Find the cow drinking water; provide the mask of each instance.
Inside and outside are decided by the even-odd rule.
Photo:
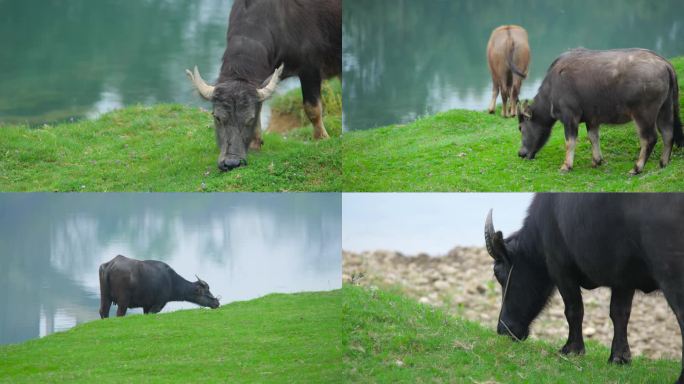
[[[219,300],[213,296],[207,283],[197,277],[197,281],[189,282],[176,273],[172,268],[165,263],[153,260],[140,261],[118,255],[108,262],[102,264],[99,269],[101,301],[100,314],[101,318],[108,318],[112,302],[117,305],[117,316],[125,316],[127,309],[142,307],[145,314],[152,313],[158,313],[169,301],[188,301],[201,306],[210,307],[214,309],[219,307]]]
[[[209,85],[202,78],[197,67],[192,71],[186,70],[187,75],[203,99],[213,102],[213,114],[217,143],[220,149],[218,164],[219,170],[228,171],[246,164],[248,148],[258,149],[262,146],[260,115],[263,102],[272,96],[280,80],[292,76],[298,76],[301,84],[305,111],[313,126],[315,139],[326,139],[328,135],[323,123],[321,97],[321,80],[339,75],[341,71],[341,15],[342,9],[341,0],[235,0],[231,10],[227,35],[227,44],[217,84]]]
[[[631,355],[627,339],[627,326],[630,315],[633,295],[638,290],[647,293],[660,289],[678,319],[681,331],[684,332],[684,213],[684,194],[580,194],[537,194],[532,202],[522,228],[505,239],[501,232],[495,231],[490,210],[485,223],[485,239],[488,252],[494,260],[494,273],[503,290],[503,294],[497,332],[521,341],[528,337],[530,325],[543,309],[554,289],[558,289],[565,305],[565,314],[569,327],[569,337],[560,351],[564,354],[583,354],[585,350],[582,333],[583,307],[581,288],[609,287],[611,291],[610,315],[614,328],[614,334],[609,361],[616,364],[630,363]],[[684,383],[683,369],[677,383]]]
[[[565,128],[566,150],[565,160],[560,169],[565,172],[572,170],[579,123],[585,122],[592,147],[592,164],[596,167],[603,162],[599,142],[599,125],[604,124],[622,124],[634,120],[638,128],[641,150],[637,161],[630,174],[641,173],[657,141],[656,127],[660,132],[664,144],[659,166],[664,167],[669,163],[673,144],[682,145],[684,140],[679,112],[679,93],[676,73],[671,63],[653,52],[642,49],[625,49],[601,51],[575,49],[563,54],[552,63],[531,105],[524,104],[518,114],[522,143],[518,155],[531,160],[548,140],[553,126],[559,119]]]

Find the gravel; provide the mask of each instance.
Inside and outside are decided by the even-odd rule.
[[[501,301],[501,288],[493,277],[492,260],[484,248],[456,247],[445,256],[433,257],[426,254],[407,256],[391,251],[380,251],[357,253],[343,252],[343,281],[369,286],[387,287],[398,287],[406,294],[422,303],[444,308],[451,313],[480,323],[491,329],[495,328]],[[636,293],[628,330],[628,337],[633,356],[642,355],[653,358],[680,358],[682,345],[678,322],[661,293],[648,294]],[[593,290],[583,290],[585,312],[583,326],[585,340],[595,340],[607,346],[611,345],[613,328],[609,315],[610,291],[607,287]],[[556,292],[545,309],[532,326],[531,337],[552,341],[560,348],[567,337],[568,329],[564,314],[564,308],[560,295]]]

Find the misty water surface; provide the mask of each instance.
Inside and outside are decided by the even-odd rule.
[[[24,0],[20,1],[0,1],[0,124],[39,124],[95,117],[103,113],[129,105],[173,102],[210,108],[210,104],[201,101],[185,76],[184,70],[197,64],[208,83],[217,79],[226,42],[225,38],[232,0],[150,0],[130,1],[108,0]],[[288,79],[279,88],[279,92],[299,86],[298,79]],[[267,127],[270,111],[267,106],[262,114],[263,128]]]
[[[486,61],[486,45],[493,28],[505,24],[520,24],[528,30],[532,54],[532,61],[528,79],[523,83],[522,98],[533,98],[550,63],[565,50],[582,46],[591,49],[604,49],[638,47],[652,49],[668,58],[684,54],[684,1],[678,0],[550,0],[497,0],[487,1],[465,0],[344,0],[343,35],[344,127],[349,131],[412,121],[419,117],[454,108],[486,110],[491,94],[491,80]]]
[[[341,206],[339,194],[232,194],[0,194],[0,337],[0,344],[14,343],[67,329],[79,323],[99,319],[99,265],[119,254],[139,259],[157,259],[167,263],[186,279],[193,280],[195,273],[210,284],[212,293],[222,297],[222,304],[259,297],[270,293],[331,290],[341,287]],[[163,311],[198,307],[190,303],[170,303]],[[139,309],[128,313],[141,313]]]

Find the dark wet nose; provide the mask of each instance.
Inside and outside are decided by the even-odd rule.
[[[233,158],[234,159],[225,159],[219,162],[218,166],[221,171],[228,171],[232,170],[241,166],[246,166],[247,164],[246,160]]]
[[[518,153],[518,156],[522,158],[524,158],[526,157],[528,153],[526,149],[522,148],[521,148]]]
[[[219,301],[216,299],[215,298],[211,305],[211,308],[214,309],[218,308],[220,305]]]

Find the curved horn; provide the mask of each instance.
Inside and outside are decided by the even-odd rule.
[[[206,285],[207,285],[207,283],[201,279],[195,274],[196,279],[197,277],[198,282],[202,283]]]
[[[284,64],[281,64],[270,77],[267,84],[263,87],[257,90],[258,96],[260,101],[264,101],[271,97],[275,91],[278,84],[284,68]]]
[[[208,101],[212,99],[214,93],[215,87],[207,84],[201,76],[198,70],[197,66],[194,67],[194,72],[189,71],[191,70],[186,69],[186,74],[193,84],[196,89],[203,98]]]
[[[495,231],[493,224],[492,218],[492,214],[493,210],[491,208],[486,218],[485,227],[485,235],[486,247],[491,257],[496,261],[503,260],[507,259],[505,244],[503,242],[503,236],[501,232]]]

